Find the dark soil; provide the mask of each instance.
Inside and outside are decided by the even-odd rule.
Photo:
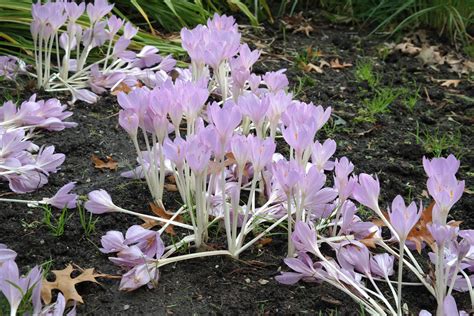
[[[461,228],[474,228],[474,220],[470,214],[474,209],[472,190],[474,178],[473,113],[474,88],[465,77],[457,88],[445,88],[431,81],[430,77],[441,79],[458,78],[442,66],[438,72],[421,64],[416,58],[399,54],[392,54],[382,60],[378,50],[385,39],[364,38],[348,26],[329,25],[326,21],[314,19],[313,26],[315,30],[309,37],[299,33],[283,35],[271,26],[261,34],[247,34],[246,39],[252,44],[267,45],[262,60],[256,67],[257,73],[286,67],[292,90],[299,90],[297,99],[333,107],[332,121],[318,135],[318,139],[334,138],[338,143],[337,157],[346,156],[356,165],[356,172],[377,173],[381,181],[383,205],[388,204],[397,194],[427,201],[424,194],[426,179],[422,166],[422,155],[432,157],[433,153],[417,139],[417,125],[420,138],[437,133],[454,139],[442,154],[454,153],[461,157],[462,165],[458,178],[466,180],[466,188],[470,189],[450,213],[454,219],[463,221]],[[285,253],[285,237],[276,235],[269,245],[251,248],[239,261],[217,257],[182,262],[162,268],[159,288],[150,290],[145,287],[130,293],[118,292],[118,280],[102,280],[100,285],[86,283],[78,287],[86,303],[78,307],[79,314],[101,315],[180,314],[313,314],[338,312],[343,315],[358,315],[361,308],[349,298],[328,285],[301,283],[294,286],[282,286],[273,279],[280,268],[285,269],[282,259]],[[67,158],[60,171],[50,177],[48,185],[34,193],[18,197],[23,199],[48,197],[55,193],[58,188],[70,181],[77,181],[77,192],[84,195],[95,189],[107,189],[116,204],[133,211],[148,212],[148,204],[151,199],[144,182],[126,180],[118,174],[135,165],[135,153],[127,135],[118,125],[118,106],[114,96],[106,96],[94,105],[78,103],[72,107],[78,127],[55,133],[43,133],[34,141],[38,144],[54,144],[58,152],[66,154]],[[140,222],[134,217],[117,214],[100,216],[95,232],[89,237],[84,236],[77,211],[73,211],[63,236],[53,237],[47,227],[42,224],[42,210],[4,203],[0,215],[0,240],[18,253],[17,263],[25,270],[52,259],[52,269],[63,269],[69,262],[84,268],[96,268],[98,272],[116,275],[122,273],[98,249],[101,237],[109,230],[125,231],[130,226]],[[355,121],[364,98],[372,98],[375,92],[364,82],[357,82],[354,74],[356,65],[362,58],[371,59],[380,78],[380,86],[394,88],[421,86],[420,98],[413,111],[406,109],[400,97],[390,105],[388,112],[377,116],[373,123]],[[339,70],[324,68],[324,74],[305,73],[289,61],[309,47],[323,51],[326,62],[335,58],[355,66]],[[405,299],[413,313],[423,309],[434,310],[435,300],[420,287],[405,289]],[[100,157],[111,156],[119,162],[118,172],[95,170],[90,158],[94,154]],[[27,92],[5,86],[2,94],[23,99],[30,96]],[[167,195],[166,202],[168,208],[176,207],[177,196]],[[458,303],[466,310],[470,305],[467,296],[459,295]],[[0,184],[2,194],[9,192],[7,185]]]

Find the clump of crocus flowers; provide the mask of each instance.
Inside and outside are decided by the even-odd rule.
[[[173,68],[176,62],[171,56],[163,57],[158,54],[158,49],[151,46],[146,46],[138,53],[127,49],[133,39],[139,30],[131,24],[110,13],[114,6],[106,0],[96,0],[92,3],[61,1],[48,1],[44,3],[39,2],[32,4],[32,12],[33,20],[30,27],[35,49],[34,53],[36,73],[31,75],[36,77],[38,87],[42,87],[47,91],[70,91],[73,98],[72,102],[80,100],[90,103],[95,103],[99,94],[118,87],[121,83],[130,86],[141,84],[153,85],[161,80],[161,76]],[[91,62],[90,57],[91,53],[100,49],[105,52],[105,56],[97,61]],[[88,24],[80,23],[78,19],[87,14]]]
[[[400,315],[403,311],[402,287],[412,285],[403,280],[403,270],[409,269],[438,301],[438,314],[457,308],[451,294],[453,290],[468,290],[474,299],[469,271],[471,264],[471,232],[459,230],[457,222],[447,222],[448,212],[463,192],[464,183],[455,178],[460,162],[452,155],[447,158],[424,159],[423,163],[428,176],[428,190],[435,202],[428,206],[412,201],[407,205],[401,196],[396,196],[386,212],[379,207],[380,186],[378,179],[367,174],[353,175],[354,166],[347,157],[331,160],[336,150],[336,142],[331,139],[316,141],[316,134],[330,118],[331,109],[296,101],[286,90],[288,82],[283,70],[267,73],[262,76],[252,73],[252,66],[261,54],[242,43],[233,17],[215,15],[207,24],[181,31],[183,46],[188,52],[192,62],[188,69],[176,68],[177,78],[164,74],[154,87],[136,87],[130,92],[117,95],[120,106],[119,123],[130,136],[137,155],[138,168],[121,174],[126,177],[145,179],[156,206],[166,209],[163,199],[165,180],[172,176],[184,205],[169,218],[147,215],[124,209],[114,204],[105,190],[91,191],[86,207],[92,213],[121,212],[164,223],[159,233],[132,226],[124,237],[120,232],[110,232],[102,238],[103,252],[118,254],[110,259],[128,271],[121,283],[122,290],[131,290],[145,284],[154,286],[158,277],[158,268],[168,263],[199,257],[218,255],[238,256],[267,233],[286,221],[288,232],[287,266],[294,272],[283,272],[276,280],[286,284],[294,284],[300,280],[328,282],[357,301],[370,313],[376,315]],[[178,256],[170,256],[181,246],[186,244],[201,250],[208,240],[208,227],[218,221],[223,221],[228,249],[204,251]],[[191,232],[172,246],[165,247],[159,238],[167,225],[174,225]],[[435,279],[422,269],[412,252],[428,245],[431,249],[430,258],[435,266]],[[365,221],[357,215],[357,203],[373,211],[380,221]],[[276,152],[276,137],[282,137],[290,148],[286,157]],[[425,239],[415,238],[411,233],[416,225],[423,225],[427,233]],[[322,243],[328,244],[336,255],[331,259],[319,249]],[[387,297],[379,288],[381,281],[388,286],[392,297]],[[248,241],[248,234],[264,224],[264,230]],[[183,223],[175,219],[186,212],[191,223]],[[329,172],[333,173],[333,186],[326,185]],[[154,245],[152,251],[144,249],[145,240]],[[128,238],[136,230],[139,239]],[[131,276],[135,276],[139,282],[132,282]]]

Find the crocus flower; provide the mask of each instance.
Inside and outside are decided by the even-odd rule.
[[[119,123],[122,128],[133,138],[135,138],[137,134],[139,124],[139,120],[138,116],[135,112],[128,110],[120,110],[119,113]]]
[[[224,144],[230,139],[234,130],[240,123],[242,119],[242,115],[238,109],[232,101],[227,101],[222,108],[215,102],[208,107],[208,115],[209,119],[215,127],[220,139],[221,143]]]
[[[84,205],[86,209],[90,212],[94,214],[101,214],[109,212],[113,212],[116,211],[117,207],[112,201],[111,196],[105,190],[101,189],[93,191],[88,194],[88,201]]]
[[[296,272],[282,272],[281,275],[276,276],[275,279],[282,284],[291,285],[296,283],[302,279],[306,279],[311,281],[315,278],[318,273],[314,266],[314,264],[308,254],[300,251],[297,258],[288,258],[284,259],[285,264],[291,269]]]
[[[125,274],[122,277],[120,284],[119,289],[123,291],[132,291],[148,283],[152,289],[157,283],[159,278],[159,271],[156,267],[156,263],[151,263],[149,264],[145,263],[143,264],[137,265]]]
[[[314,226],[312,222],[306,223],[298,220],[295,224],[294,230],[291,237],[297,251],[302,252],[309,252],[315,254],[319,254],[319,247],[317,243],[317,235]]]
[[[349,242],[343,242],[337,246],[336,254],[339,264],[345,269],[350,271],[354,269],[359,272],[370,276],[370,254],[368,248],[363,244],[359,242],[355,241]]]
[[[370,268],[372,273],[381,277],[386,277],[391,276],[394,272],[393,267],[394,261],[394,257],[386,253],[382,253],[384,254],[377,254],[372,256],[370,260]]]
[[[284,89],[288,86],[289,82],[287,77],[284,73],[286,72],[286,69],[282,69],[275,72],[268,72],[264,75],[263,79],[269,90],[273,92]]]
[[[254,123],[257,128],[260,128],[269,107],[269,99],[265,98],[259,99],[255,94],[251,93],[247,93],[240,96],[237,102],[239,108],[242,113],[250,118]]]
[[[296,161],[293,160],[289,161],[282,159],[273,164],[272,168],[275,179],[286,194],[290,194],[295,186],[303,179],[303,171]]]
[[[349,175],[353,172],[354,166],[345,156],[340,159],[336,159],[334,163],[335,168],[334,185],[338,192],[340,201],[346,201],[351,195],[357,182],[356,178],[352,176],[350,178]]]
[[[390,221],[391,224],[397,233],[399,237],[399,241],[403,243],[412,229],[418,221],[422,213],[422,206],[420,202],[420,208],[417,212],[417,207],[414,201],[410,205],[406,206],[403,198],[398,194],[393,201],[388,213],[389,213]]]
[[[336,146],[337,146],[335,141],[331,139],[326,139],[322,145],[318,140],[313,144],[312,149],[311,157],[312,161],[320,171],[327,170],[332,170],[334,167],[334,163],[328,160],[334,155],[336,150]]]
[[[272,156],[275,152],[276,146],[275,142],[269,138],[263,140],[257,137],[250,137],[249,139],[250,157],[250,161],[253,165],[255,173],[257,173],[263,169],[265,165],[271,162]]]
[[[444,174],[448,174],[455,175],[458,170],[460,165],[460,161],[456,159],[454,155],[450,154],[447,158],[442,157],[440,158],[434,158],[430,160],[423,156],[423,166],[426,173],[429,177],[437,177]]]
[[[52,197],[47,199],[43,199],[44,202],[53,206],[60,209],[67,208],[71,209],[76,207],[77,199],[77,195],[75,194],[71,194],[70,191],[74,189],[75,185],[75,182],[70,182],[59,189],[56,194]]]
[[[445,223],[449,211],[452,207],[461,197],[464,191],[465,183],[464,181],[458,181],[453,174],[445,174],[434,177],[430,177],[427,182],[428,193],[432,196],[436,203],[438,213],[433,210],[434,220],[436,221],[440,221],[441,223]]]
[[[463,311],[459,311],[455,300],[453,296],[451,295],[447,295],[444,299],[443,303],[443,307],[444,315],[447,316],[466,316],[470,315],[467,312]],[[426,310],[422,310],[421,312],[420,310],[419,316],[431,316],[432,314]]]
[[[454,240],[457,236],[459,231],[459,227],[443,224],[438,223],[434,222],[436,223],[431,223],[427,224],[427,227],[429,231],[433,237],[438,247],[442,247],[445,243]]]
[[[242,135],[237,134],[232,137],[232,138],[230,142],[231,149],[235,159],[238,165],[243,168],[245,165],[249,160],[250,155],[249,142],[249,138]]]
[[[6,245],[0,243],[0,265],[1,267],[2,263],[7,261],[8,260],[13,260],[16,258],[17,254],[16,252],[10,249],[8,249]],[[1,280],[1,275],[0,278]]]
[[[380,186],[379,181],[377,177],[375,179],[371,176],[367,174],[363,173],[358,176],[358,183],[356,183],[353,190],[352,195],[358,202],[371,209],[375,211],[379,209],[378,203],[378,199],[380,192]]]
[[[186,142],[182,138],[178,136],[172,141],[168,138],[164,141],[163,146],[163,152],[166,158],[175,164],[178,169],[180,169],[184,166],[186,147]]]
[[[161,239],[159,232],[146,229],[139,225],[133,225],[127,230],[124,243],[129,244],[136,244],[146,256],[159,258],[163,255],[165,248],[163,241]]]
[[[106,0],[95,0],[93,4],[89,3],[86,10],[92,25],[93,23],[99,20],[107,14],[113,9],[114,5],[108,5],[108,1]]]
[[[20,276],[17,264],[12,260],[8,260],[0,266],[0,290],[9,303],[11,312],[12,315],[16,315],[16,312],[24,296],[27,292],[32,290],[32,299],[33,297],[34,310],[39,312],[41,302],[37,300],[40,298],[39,292],[41,291],[41,280],[42,276],[41,269],[37,266],[30,271],[26,277],[22,277]]]
[[[108,231],[105,235],[101,237],[101,242],[102,248],[98,249],[103,253],[112,253],[119,252],[123,250],[127,247],[125,243],[123,242],[125,241],[124,237],[122,233],[117,231]]]

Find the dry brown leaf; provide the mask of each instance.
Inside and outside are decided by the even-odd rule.
[[[153,213],[159,217],[163,218],[164,219],[171,219],[172,216],[173,218],[174,213],[170,212],[169,212],[158,206],[154,203],[149,203],[150,207]],[[171,235],[176,235],[175,230],[174,232],[174,227],[172,224],[168,225],[165,231]],[[178,222],[182,222],[182,218],[179,214],[178,216],[174,218],[174,221]],[[154,224],[149,220],[142,219],[146,222],[141,226],[145,225],[150,226],[148,225]],[[155,221],[152,221],[154,222],[156,222],[157,223],[149,228],[159,225],[161,226],[165,224],[166,223]]]
[[[330,67],[333,69],[343,69],[348,67],[352,67],[352,64],[343,62],[342,65],[340,62],[338,58],[334,59],[336,60],[331,60],[330,63]]]
[[[380,239],[374,237],[376,233],[377,232],[372,232],[367,236],[360,240],[358,240],[366,246],[372,248],[376,249],[376,242]]]
[[[323,73],[323,69],[321,67],[317,66],[312,63],[307,63],[309,64],[304,64],[302,68],[303,68],[303,71],[308,73],[312,71],[319,73]]]
[[[121,82],[116,88],[111,91],[112,96],[113,95],[117,95],[121,92],[123,92],[127,94],[131,92],[132,91],[131,87],[126,84],[125,82]]]
[[[258,240],[260,241],[257,241],[257,244],[261,246],[264,246],[270,244],[272,242],[272,238],[270,237],[265,237]]]
[[[74,278],[71,277],[71,273],[76,270],[69,264],[65,269],[61,270],[52,270],[52,272],[55,276],[55,281],[50,281],[43,279],[42,283],[41,296],[45,304],[50,304],[52,299],[52,290],[59,290],[64,296],[66,303],[70,300],[75,301],[79,303],[84,303],[82,298],[77,291],[75,287],[78,284],[84,282],[90,282],[99,283],[95,278],[102,277],[106,277],[109,275],[101,274],[96,274],[93,268],[82,270],[80,275]]]
[[[441,86],[448,87],[452,87],[456,88],[459,84],[461,81],[462,80],[449,79],[447,80],[441,80]]]
[[[424,46],[419,53],[418,58],[426,65],[440,65],[444,64],[445,60],[445,59],[438,50],[438,46]]]
[[[415,245],[418,252],[421,253],[421,248],[424,241],[430,246],[432,246],[434,242],[433,238],[427,227],[428,224],[432,222],[432,211],[435,203],[433,201],[429,206],[425,208],[422,212],[420,219],[408,235],[407,240],[413,241]]]
[[[178,190],[177,186],[174,184],[169,183],[165,183],[164,185],[164,189],[168,191],[169,192],[177,192]]]
[[[303,25],[302,25],[297,28],[292,32],[293,34],[298,33],[305,33],[306,36],[309,37],[310,33],[314,31],[314,29],[311,25],[307,24]]]
[[[118,166],[118,162],[114,160],[113,159],[111,156],[107,156],[105,160],[103,160],[94,154],[93,154],[91,158],[95,168],[98,169],[108,169],[114,171],[116,170]]]
[[[221,163],[213,161],[210,161],[209,163],[208,170],[208,174],[217,174],[221,172],[222,171],[222,167]],[[232,165],[236,163],[236,161],[232,153],[228,153],[225,155],[226,159],[224,162],[224,167],[227,167]]]
[[[406,42],[402,43],[395,45],[394,50],[399,50],[403,53],[409,54],[410,55],[414,55],[418,54],[421,50],[421,48],[416,46],[410,42]]]

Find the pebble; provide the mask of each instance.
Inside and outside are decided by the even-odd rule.
[[[247,279],[246,277],[245,282],[249,284],[251,281],[248,277]]]
[[[269,283],[269,280],[261,279],[257,281],[259,282],[258,283],[262,285],[265,285]]]
[[[124,305],[123,308],[124,312],[125,311],[129,309],[130,309],[130,305],[126,304],[128,305]]]

